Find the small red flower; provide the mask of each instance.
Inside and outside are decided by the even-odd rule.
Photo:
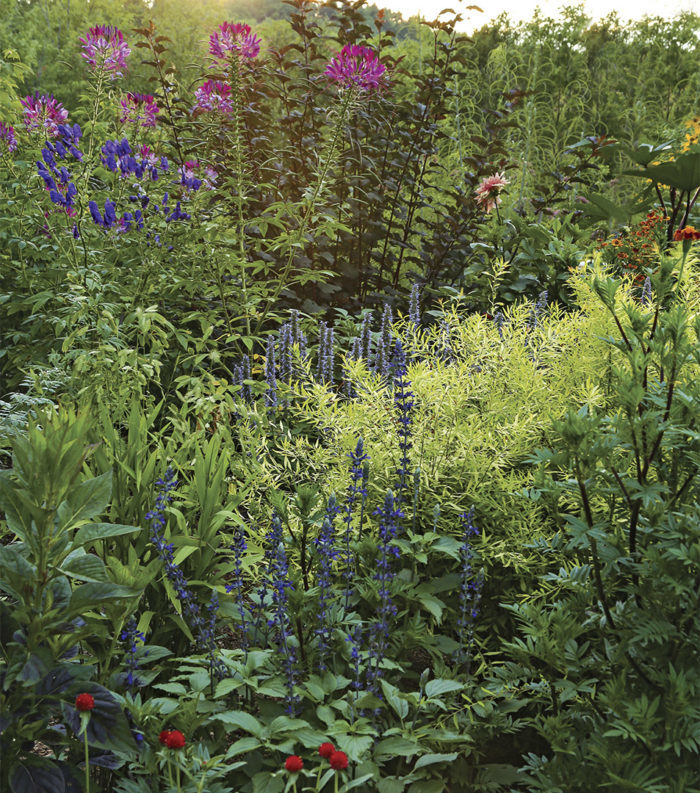
[[[335,770],[343,770],[347,768],[348,764],[348,759],[347,754],[341,751],[334,751],[330,756],[329,761],[331,768]]]
[[[95,703],[94,699],[92,695],[88,693],[81,693],[76,697],[75,704],[76,709],[81,712],[91,711],[94,707]]]
[[[294,755],[287,757],[285,764],[285,769],[292,773],[300,772],[303,768],[303,761],[301,757]]]
[[[164,730],[160,732],[159,737],[159,741],[163,746],[167,745],[167,741],[169,736],[170,736],[171,732],[170,730]]]
[[[165,746],[170,749],[182,749],[185,745],[186,741],[183,733],[177,730],[172,730],[165,738]]]
[[[324,742],[319,746],[318,752],[321,757],[325,759],[329,759],[332,754],[336,751],[334,745],[329,742]]]

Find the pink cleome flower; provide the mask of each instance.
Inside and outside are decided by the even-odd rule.
[[[123,76],[123,72],[126,68],[126,60],[131,51],[123,36],[122,32],[116,27],[102,25],[90,28],[85,38],[78,39],[83,45],[82,56],[93,69],[112,73],[112,78]]]
[[[46,134],[56,138],[59,134],[58,126],[65,123],[68,117],[68,111],[52,96],[39,95],[38,91],[33,95],[29,95],[20,101],[24,109],[24,122],[27,130],[34,131],[45,128]]]
[[[140,94],[129,92],[125,96],[121,101],[122,113],[120,117],[120,123],[136,123],[143,127],[155,127],[159,109],[152,95]]]
[[[476,189],[477,203],[483,204],[486,212],[492,211],[495,207],[501,203],[500,192],[509,182],[505,177],[505,173],[498,173],[482,180]]]
[[[11,125],[6,125],[2,122],[0,122],[0,143],[4,143],[7,148],[8,153],[11,153],[17,149],[17,141],[14,129]]]
[[[195,91],[196,102],[195,109],[212,112],[219,112],[225,114],[229,114],[233,112],[233,107],[231,95],[231,87],[224,83],[212,80],[208,80]]]
[[[356,45],[346,45],[330,61],[324,73],[328,79],[337,82],[341,88],[357,87],[362,91],[367,91],[379,88],[383,81],[386,68],[379,60],[375,52],[367,47]]]
[[[234,54],[243,58],[251,59],[257,56],[260,50],[260,40],[251,30],[247,24],[225,22],[210,36],[210,54],[220,60],[227,60]]]

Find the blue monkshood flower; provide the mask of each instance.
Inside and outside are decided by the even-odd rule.
[[[358,524],[358,539],[361,539],[367,495],[367,484],[366,473],[369,469],[367,462],[370,458],[364,451],[363,439],[359,438],[354,451],[347,454],[351,461],[350,476],[351,480],[344,503],[342,521],[345,525],[343,536],[343,558],[345,585],[344,607],[346,614],[349,608],[349,601],[352,591],[352,582],[355,576],[356,569],[355,560],[351,547],[353,532],[353,519],[356,505],[359,497],[360,503],[360,512]]]
[[[376,563],[377,571],[372,578],[377,582],[379,602],[376,619],[371,626],[367,680],[369,690],[378,695],[378,682],[381,675],[381,664],[386,655],[392,623],[397,613],[397,608],[393,601],[391,593],[391,584],[394,576],[393,561],[399,557],[399,548],[393,542],[397,536],[399,521],[404,517],[390,489],[386,494],[383,508],[379,508],[373,513],[379,517],[379,532],[378,555]]]
[[[46,187],[50,190],[56,190],[57,186],[53,176],[46,167],[46,165],[41,161],[37,161],[37,169],[40,176],[43,180]]]
[[[411,427],[414,404],[410,381],[407,375],[406,358],[400,340],[396,340],[392,365],[394,373],[394,404],[397,410],[399,446],[401,456],[397,472],[398,477],[397,490],[397,500],[399,504],[404,500],[408,486],[407,479],[410,473],[409,466],[409,454],[412,446]]]
[[[457,623],[459,648],[453,653],[453,662],[466,665],[468,675],[471,658],[471,649],[473,642],[474,624],[479,612],[479,606],[483,584],[483,571],[475,577],[472,566],[473,553],[472,546],[472,541],[480,532],[473,522],[474,512],[474,506],[467,513],[463,513],[460,517],[462,529],[462,544],[460,548],[460,587],[458,616]]]
[[[409,303],[409,320],[413,325],[416,328],[420,327],[421,322],[420,307],[420,297],[421,289],[419,284],[415,283],[412,288]]]
[[[268,338],[267,345],[265,367],[265,376],[268,387],[265,393],[265,401],[266,405],[270,410],[278,406],[275,352],[274,338],[270,335]]]
[[[188,220],[191,218],[190,214],[186,212],[181,209],[181,202],[177,201],[175,208],[170,215],[165,218],[166,223],[170,223],[171,221],[184,220]]]
[[[319,668],[321,672],[326,670],[332,632],[332,627],[329,611],[329,607],[335,598],[333,594],[332,573],[333,565],[339,555],[335,545],[335,518],[338,512],[335,496],[331,495],[328,500],[327,506],[319,535],[314,542],[317,559],[317,583],[319,590],[318,619],[318,626],[315,631],[319,639]]]
[[[247,654],[249,647],[248,622],[246,614],[242,560],[247,547],[244,528],[239,526],[234,530],[232,547],[234,554],[234,565],[232,582],[226,586],[227,593],[235,595],[240,619],[240,627],[243,649]]]
[[[120,635],[120,640],[125,644],[125,652],[124,665],[126,669],[126,684],[128,689],[132,690],[141,684],[136,675],[139,668],[139,662],[137,656],[137,642],[145,643],[145,635],[137,629],[137,621],[135,616],[131,616],[128,621],[124,629]]]
[[[80,124],[71,124],[58,125],[59,140],[54,141],[55,150],[60,151],[59,155],[63,160],[67,156],[62,152],[66,150],[78,161],[83,161],[83,153],[77,148],[82,135]],[[61,150],[57,149],[61,143]]]

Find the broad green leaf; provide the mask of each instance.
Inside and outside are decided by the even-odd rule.
[[[108,581],[105,566],[101,559],[92,554],[83,554],[78,556],[69,556],[62,566],[61,571],[70,577],[89,582],[103,582]]]
[[[115,584],[106,583],[86,583],[80,586],[73,591],[68,607],[68,612],[72,614],[78,614],[92,609],[101,602],[105,601],[138,596],[142,591],[133,589]]]
[[[243,711],[227,711],[214,715],[212,719],[218,721],[227,726],[240,729],[253,735],[259,737],[262,733],[264,729],[263,725],[253,716]]]
[[[416,769],[433,764],[440,763],[452,763],[458,756],[458,752],[448,753],[450,754],[438,753],[422,755],[415,764],[414,769]]]
[[[112,487],[112,472],[108,470],[105,474],[89,479],[81,483],[68,494],[65,501],[58,507],[58,516],[61,527],[68,528],[80,522],[89,520],[104,512],[110,502]]]
[[[141,527],[106,523],[93,523],[81,527],[76,533],[73,540],[73,544],[77,546],[82,546],[111,537],[144,531]]]
[[[426,685],[425,692],[427,697],[431,698],[439,696],[446,693],[458,691],[463,689],[464,685],[455,680],[439,679],[429,681]]]

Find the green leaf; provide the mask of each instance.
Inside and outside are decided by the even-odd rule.
[[[212,719],[220,722],[224,725],[237,728],[256,736],[260,737],[264,729],[263,725],[253,716],[243,711],[226,711],[212,717]]]
[[[87,583],[80,586],[73,591],[68,607],[68,612],[72,614],[81,613],[94,608],[95,604],[104,601],[138,596],[142,591],[110,583],[101,583]]]
[[[280,793],[284,788],[284,780],[280,777],[273,776],[268,772],[258,772],[253,777],[253,793]]]
[[[379,742],[375,748],[375,758],[379,756],[399,756],[410,757],[420,753],[420,746],[417,742],[398,736],[393,736]]]
[[[336,739],[339,748],[346,753],[351,761],[357,762],[361,759],[362,755],[368,751],[372,747],[373,739],[371,736],[362,736],[343,734],[337,734]]]
[[[78,556],[69,556],[62,566],[61,571],[70,577],[89,582],[103,582],[108,581],[105,566],[101,559],[92,554],[83,554]]]
[[[437,763],[452,763],[458,756],[458,752],[444,754],[446,753],[441,753],[425,754],[419,758],[414,767],[416,769]]]
[[[464,685],[455,680],[439,679],[435,679],[427,682],[425,689],[426,696],[429,698],[437,697],[446,693],[458,691],[463,689]]]
[[[93,523],[81,527],[76,533],[73,540],[74,546],[82,546],[111,537],[144,531],[141,527],[106,523]]]
[[[441,793],[444,791],[446,782],[443,780],[421,780],[411,784],[408,790],[408,793]]]
[[[104,474],[87,480],[81,483],[70,492],[63,503],[58,507],[58,515],[61,526],[65,528],[71,527],[80,522],[88,520],[104,512],[110,502],[112,487],[112,472],[108,471]]]
[[[253,737],[245,737],[247,738],[242,738],[234,742],[228,749],[226,755],[226,759],[257,749],[262,745],[259,740]]]
[[[14,763],[9,772],[10,786],[11,793],[65,793],[65,779],[59,767],[55,762],[39,757],[29,757]]]
[[[378,781],[377,786],[379,793],[402,793],[407,783],[406,779],[401,779],[394,777],[384,777]]]

